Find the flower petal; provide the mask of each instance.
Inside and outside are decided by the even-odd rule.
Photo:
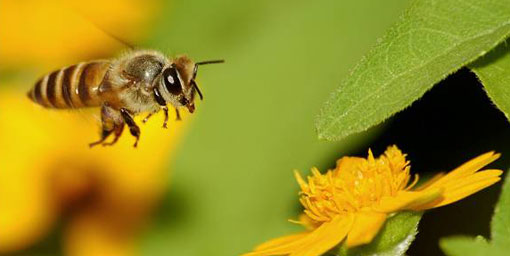
[[[263,243],[259,245],[255,248],[255,251],[261,251],[273,248],[287,244],[300,239],[309,234],[311,232],[300,232],[302,233],[298,233],[273,239]]]
[[[254,256],[277,255],[286,255],[292,252],[302,244],[308,240],[310,233],[305,234],[302,236],[298,235],[303,233],[296,234],[270,240],[255,248],[255,250],[251,252],[240,255],[243,256]]]
[[[439,173],[435,175],[431,178],[427,180],[422,184],[414,189],[412,190],[415,191],[421,191],[429,187],[440,179],[446,175],[446,173],[442,172]]]
[[[367,211],[360,211],[362,212],[356,213],[354,223],[352,228],[347,237],[346,246],[350,248],[360,245],[367,244],[371,242],[385,222],[387,215],[384,213],[373,212]]]
[[[353,221],[352,215],[338,216],[331,221],[323,223],[320,227],[311,232],[301,233],[271,240],[256,248],[254,252],[243,254],[243,256],[284,255],[289,254],[294,256],[297,255],[318,256],[335,246],[343,240],[351,228]]]
[[[289,255],[291,256],[317,256],[321,255],[334,247],[340,243],[346,236],[351,229],[354,221],[354,216],[350,214],[346,216],[338,216],[334,218],[331,222],[325,223],[315,230],[308,241],[301,246],[296,250]],[[319,232],[317,232],[323,226],[325,227]]]
[[[399,191],[396,196],[392,197],[383,197],[380,201],[378,205],[373,207],[375,211],[383,213],[390,213],[395,212],[401,210],[414,209],[417,205],[421,205],[429,203],[434,201],[441,196],[443,190],[440,188],[433,188],[422,191]]]
[[[304,244],[307,244],[312,237],[312,233],[317,232],[321,227],[312,232],[302,233],[297,234],[274,239],[264,243],[256,248],[255,251],[241,255],[244,256],[253,256],[276,255],[286,255],[291,253]],[[299,234],[304,234],[300,237]]]
[[[468,161],[447,174],[432,184],[429,185],[428,188],[435,188],[440,187],[446,183],[449,182],[458,180],[460,178],[465,177],[474,173],[485,166],[499,158],[501,154],[497,154],[493,152],[488,152]]]
[[[502,174],[502,170],[486,170],[474,174],[464,178],[462,180],[449,182],[444,185],[444,191],[442,194],[441,198],[432,202],[414,207],[413,210],[424,210],[438,207],[453,203],[477,192],[497,182],[502,178],[498,177]]]
[[[493,178],[498,177],[502,174],[502,171],[497,169],[487,169],[489,170],[484,170],[476,173],[457,181],[452,181],[447,183],[442,187],[445,189],[444,193],[450,193],[457,190],[461,189],[466,186],[475,183],[489,179]]]

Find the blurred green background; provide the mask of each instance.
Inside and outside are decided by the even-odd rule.
[[[396,144],[409,154],[414,170],[423,173],[448,170],[478,154],[490,150],[508,153],[509,131],[504,116],[493,107],[473,75],[464,69],[444,81],[406,110],[379,126],[336,143],[319,141],[314,130],[314,120],[322,104],[352,68],[398,18],[409,4],[408,0],[371,1],[367,0],[268,1],[200,0],[168,0],[159,5],[150,25],[145,28],[147,40],[138,43],[141,47],[157,49],[172,55],[185,53],[197,61],[223,58],[226,64],[205,66],[199,70],[198,81],[205,98],[199,104],[183,138],[169,158],[168,171],[169,186],[148,226],[140,234],[142,255],[237,255],[248,251],[261,242],[300,229],[298,225],[288,223],[287,219],[296,217],[300,210],[297,195],[298,190],[292,172],[296,168],[306,175],[311,167],[316,166],[321,170],[332,167],[337,159],[345,154],[365,155],[369,146],[379,155],[389,144]],[[488,223],[498,191],[497,186],[454,205],[435,210],[426,214],[420,226],[421,232],[408,255],[440,255],[436,240],[440,237],[453,234],[488,234]],[[61,251],[60,230],[58,224],[53,233],[30,249],[17,255],[54,255]],[[6,63],[0,63],[1,82],[21,77],[8,69],[1,69]],[[498,167],[507,168],[508,162],[504,156]],[[35,75],[21,76],[23,81],[33,81]]]
[[[249,250],[258,243],[300,228],[286,221],[298,215],[297,187],[291,170],[298,169],[305,173],[314,165],[322,169],[332,166],[335,160],[363,140],[368,140],[375,131],[337,143],[320,142],[316,138],[313,122],[322,103],[348,72],[404,10],[409,1],[332,1],[328,0],[310,1],[248,1],[214,0],[210,1],[177,1],[168,4],[151,40],[147,42],[147,46],[168,50],[172,53],[187,53],[197,60],[224,58],[227,62],[223,65],[202,67],[199,73],[199,81],[206,99],[200,105],[190,131],[178,150],[175,162],[171,164],[172,173],[170,190],[158,219],[145,241],[144,252],[148,255],[236,255]]]

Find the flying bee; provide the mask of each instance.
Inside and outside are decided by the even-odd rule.
[[[136,139],[134,147],[139,143],[140,129],[132,117],[142,112],[149,112],[149,114],[142,122],[146,122],[151,115],[163,110],[165,116],[163,127],[167,128],[168,116],[168,103],[174,108],[180,121],[179,108],[184,107],[192,114],[195,109],[194,99],[197,93],[202,100],[202,94],[195,80],[197,74],[198,66],[206,64],[223,63],[223,60],[204,61],[195,63],[185,55],[172,59],[168,58],[158,51],[146,50],[135,50],[116,60],[99,60],[84,62],[54,71],[42,77],[28,93],[28,97],[34,102],[47,108],[68,109],[90,107],[101,107],[101,117],[102,129],[101,138],[97,141],[89,144],[91,148],[96,145],[112,145],[116,143],[121,135],[125,125],[129,127],[130,132]],[[115,138],[110,142],[104,142],[113,133]]]

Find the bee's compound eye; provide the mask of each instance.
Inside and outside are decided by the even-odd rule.
[[[182,88],[181,83],[176,70],[174,67],[169,67],[171,68],[166,68],[163,72],[163,77],[165,86],[169,93],[176,95],[181,94],[182,92]]]

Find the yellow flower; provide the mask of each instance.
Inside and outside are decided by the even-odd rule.
[[[0,242],[0,254],[9,253],[26,248],[38,242],[62,220],[62,244],[65,255],[136,255],[136,240],[140,230],[168,186],[168,171],[166,167],[182,133],[184,122],[170,122],[167,129],[162,128],[163,114],[154,115],[146,124],[141,124],[141,115],[134,120],[139,123],[142,133],[139,148],[132,148],[134,138],[126,131],[115,146],[89,148],[88,143],[97,139],[99,128],[93,115],[99,113],[97,108],[91,113],[85,110],[57,110],[45,109],[31,102],[26,96],[24,91],[0,89]]]
[[[447,174],[439,174],[421,186],[413,189],[418,180],[417,174],[411,184],[410,166],[404,155],[396,146],[391,146],[378,158],[374,158],[370,150],[367,159],[356,157],[344,157],[337,161],[336,169],[321,174],[316,168],[312,169],[313,176],[309,176],[307,182],[296,171],[295,176],[301,188],[300,201],[304,208],[304,213],[300,217],[299,223],[306,227],[308,231],[271,240],[260,245],[252,252],[244,256],[265,255],[274,255],[311,256],[320,255],[344,241],[348,248],[370,243],[383,225],[388,215],[401,211],[421,211],[442,206],[453,203],[495,183],[500,180],[501,170],[479,170],[496,159],[501,155],[490,152],[479,156],[465,163]]]
[[[127,131],[115,147],[89,149],[87,144],[98,139],[99,121],[82,109],[73,111],[44,109],[27,100],[26,93],[38,77],[57,68],[94,58],[111,57],[113,52],[126,47],[113,38],[108,33],[133,43],[139,41],[144,36],[159,13],[162,1],[120,0],[107,1],[97,0],[49,0],[45,1],[33,0],[0,0],[0,74],[38,72],[37,76],[0,77],[0,254],[8,254],[31,246],[41,240],[63,219],[62,230],[63,234],[62,249],[66,255],[131,255],[135,253],[136,244],[135,239],[138,228],[148,216],[167,186],[167,164],[179,137],[182,124],[169,124],[169,129],[161,129],[162,117],[158,115],[143,127],[140,147],[134,151],[132,147],[133,140]],[[93,109],[91,113],[97,117],[99,109]]]
[[[57,68],[96,58],[113,57],[113,52],[126,47],[113,38],[108,33],[132,43],[139,41],[146,33],[152,21],[159,16],[161,0],[117,0],[108,1],[98,0],[46,0],[1,0],[0,8],[0,75],[15,73],[26,74],[36,71],[37,75],[24,75],[0,79],[0,255],[8,254],[31,246],[41,240],[64,218],[62,251],[67,255],[131,255],[135,253],[137,231],[167,187],[167,164],[179,137],[182,124],[169,124],[169,129],[161,129],[162,115],[155,116],[145,125],[141,125],[142,132],[140,146],[137,150],[132,148],[133,139],[126,130],[116,147],[88,149],[87,144],[98,139],[99,121],[97,117],[99,110],[48,110],[34,104],[27,99],[26,93],[40,76]]]

